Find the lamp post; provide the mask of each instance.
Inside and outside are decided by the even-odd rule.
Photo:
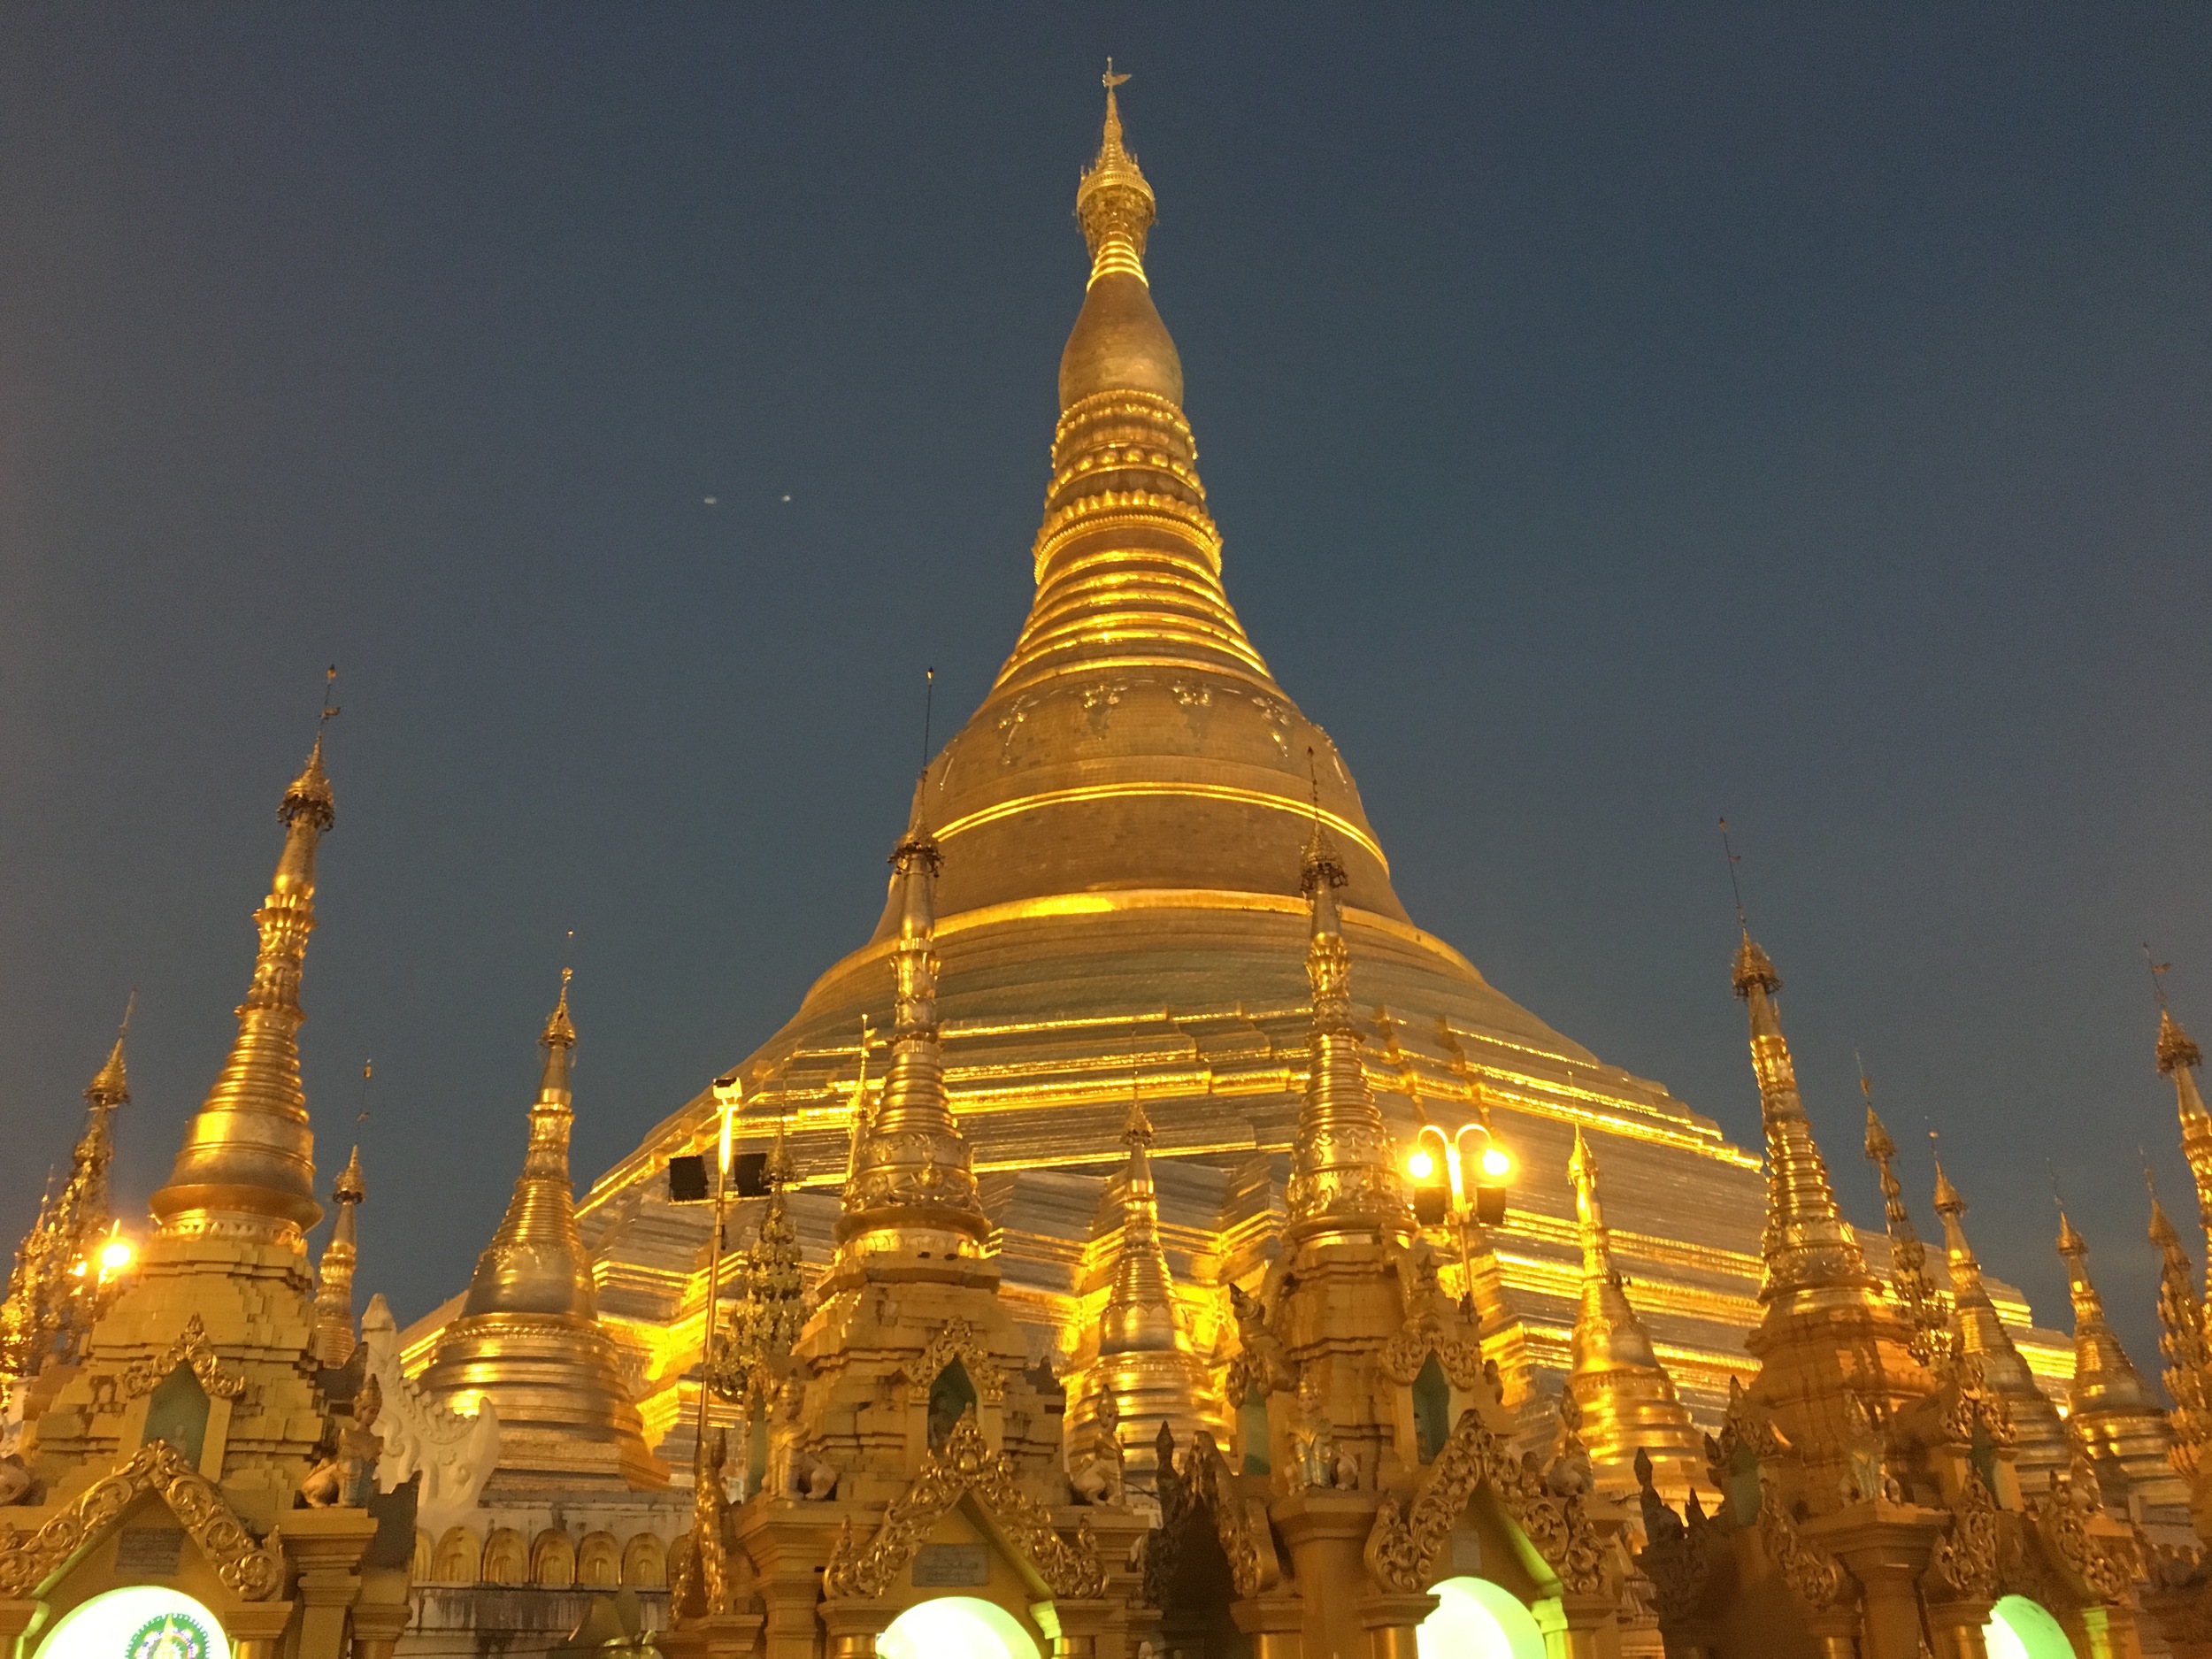
[[[1507,1212],[1508,1186],[1514,1162],[1498,1141],[1486,1118],[1463,1124],[1449,1133],[1434,1123],[1422,1126],[1405,1164],[1412,1182],[1416,1220],[1425,1227],[1455,1223],[1461,1254],[1464,1294],[1472,1295],[1472,1271],[1469,1222],[1486,1227],[1501,1225]]]
[[[719,1262],[722,1250],[727,1185],[732,1166],[734,1118],[742,1099],[741,1080],[734,1070],[713,1080],[712,1088],[719,1120],[717,1171],[715,1185],[700,1378],[695,1479],[703,1480],[709,1477],[706,1446],[709,1425],[709,1409],[719,1286]]]

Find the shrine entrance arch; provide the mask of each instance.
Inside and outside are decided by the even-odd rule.
[[[1440,1604],[1416,1630],[1418,1659],[1545,1659],[1547,1650],[1541,1630],[1526,1607],[1505,1587],[1487,1579],[1463,1576],[1445,1579],[1430,1587]]]
[[[1042,1659],[1035,1641],[1011,1614],[992,1602],[977,1598],[955,1596],[933,1599],[905,1609],[877,1640],[876,1651],[882,1659]]]

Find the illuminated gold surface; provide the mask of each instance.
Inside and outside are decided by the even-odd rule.
[[[2208,1113],[2194,1074],[2201,1063],[2201,1050],[2171,1016],[2170,1010],[2162,1006],[2154,1053],[2159,1071],[2171,1079],[2176,1089],[2182,1149],[2191,1169],[2199,1201],[2200,1216],[2208,1234],[2212,1234],[2212,1113]]]
[[[890,955],[894,988],[890,1061],[879,1099],[855,1130],[837,1235],[841,1271],[849,1271],[867,1252],[894,1252],[938,1259],[977,1253],[988,1233],[988,1223],[978,1201],[970,1149],[946,1100],[937,1006],[938,961],[934,942],[934,891],[941,859],[938,845],[923,819],[926,778],[918,786],[910,826],[893,853],[893,901],[898,914],[898,933]]]
[[[1731,975],[1736,995],[1746,1003],[1754,1073],[1758,1082],[1768,1156],[1760,1321],[1746,1340],[1760,1364],[1753,1396],[1797,1451],[1799,1491],[1784,1494],[1820,1515],[1849,1502],[1847,1487],[1860,1477],[1854,1464],[1855,1412],[1886,1417],[1928,1396],[1933,1383],[1913,1349],[1919,1333],[1900,1305],[1882,1295],[1855,1236],[1842,1221],[1799,1091],[1793,1059],[1775,1000],[1782,983],[1769,956],[1745,932]]]
[[[1602,1488],[1625,1494],[1637,1489],[1634,1458],[1640,1449],[1649,1456],[1658,1489],[1673,1496],[1705,1479],[1701,1439],[1626,1293],[1612,1257],[1610,1234],[1602,1212],[1596,1158],[1583,1132],[1578,1127],[1569,1171],[1577,1193],[1583,1258],[1579,1307],[1571,1338],[1571,1365],[1567,1386],[1581,1412],[1581,1432]]]
[[[1164,1423],[1185,1443],[1202,1427],[1220,1431],[1220,1408],[1203,1364],[1199,1361],[1160,1234],[1159,1202],[1149,1156],[1155,1133],[1140,1099],[1133,1099],[1124,1137],[1126,1147],[1118,1230],[1100,1266],[1106,1293],[1094,1321],[1083,1322],[1096,1340],[1078,1344],[1072,1358],[1083,1375],[1080,1388],[1071,1387],[1070,1442],[1087,1449],[1097,1444],[1100,1402],[1108,1394],[1113,1399],[1117,1438],[1141,1486],[1151,1487],[1157,1436]]]
[[[2166,1361],[2162,1379],[2174,1405],[2170,1419],[2177,1448],[2177,1463],[2185,1470],[2203,1471],[2208,1440],[2212,1440],[2212,1338],[2193,1269],[2177,1234],[2154,1192],[2150,1201],[2149,1240],[2162,1258],[2158,1301],[2161,1348]]]
[[[287,838],[268,897],[256,917],[260,944],[251,986],[238,1010],[239,1032],[227,1062],[191,1126],[166,1185],[153,1194],[150,1207],[165,1232],[175,1233],[257,1228],[294,1245],[323,1213],[313,1194],[312,1140],[300,1075],[296,1035],[304,1018],[298,997],[307,941],[314,925],[315,856],[320,838],[334,823],[334,801],[319,733],[305,768],[287,791],[279,808]]]
[[[332,1233],[318,1264],[315,1348],[317,1357],[325,1367],[342,1367],[352,1353],[356,1339],[351,1291],[357,1258],[357,1209],[365,1196],[357,1144],[333,1187],[333,1199],[338,1209]]]
[[[641,1416],[624,1382],[616,1343],[598,1318],[595,1288],[574,1212],[567,1156],[573,1115],[569,1069],[577,1035],[568,1011],[565,971],[560,997],[539,1040],[545,1054],[538,1097],[531,1108],[526,1156],[502,1222],[480,1260],[459,1316],[446,1328],[419,1382],[424,1391],[467,1416],[482,1399],[493,1402],[502,1428],[496,1486],[534,1485],[581,1488],[602,1484],[651,1488],[666,1483],[668,1473],[645,1449]]]
[[[1096,257],[1110,224],[1093,237],[1094,274],[1064,357],[1063,405],[1032,563],[1035,597],[1022,632],[984,703],[928,765],[921,810],[946,857],[934,897],[942,1087],[980,1179],[1056,1204],[1063,1175],[1113,1178],[1132,1079],[1141,1082],[1157,1134],[1156,1167],[1200,1166],[1213,1186],[1163,1192],[1163,1233],[1187,1309],[1220,1301],[1227,1278],[1256,1282],[1306,1083],[1311,1030],[1307,907],[1295,887],[1313,801],[1347,877],[1337,895],[1346,946],[1356,959],[1360,1064],[1388,1135],[1402,1146],[1428,1113],[1457,1120],[1488,1113],[1521,1164],[1506,1225],[1494,1230],[1511,1386],[1556,1386],[1580,1294],[1574,1196],[1563,1174],[1575,1128],[1589,1131],[1605,1164],[1614,1251],[1686,1405],[1716,1424],[1730,1379],[1752,1373],[1742,1335],[1757,1310],[1761,1161],[1657,1085],[1607,1064],[1492,987],[1461,952],[1409,921],[1344,757],[1275,682],[1227,599],[1222,541],[1200,478],[1179,364],[1146,282]],[[654,1391],[678,1388],[697,1340],[703,1223],[659,1199],[664,1162],[711,1140],[712,1100],[702,1090],[595,1183],[580,1205],[610,1316],[649,1364],[645,1407],[656,1423],[679,1420]],[[841,1188],[851,1157],[861,1027],[891,1025],[902,921],[895,895],[870,941],[826,968],[791,1020],[739,1065],[749,1090],[772,1089],[788,1124],[802,1194]],[[1005,1228],[1007,1299],[1073,1356],[1097,1303],[1064,1254],[1087,1236],[1091,1204],[1076,1216]],[[2070,1361],[2063,1340],[2041,1333],[2022,1348],[2040,1375],[2062,1377]],[[872,1079],[890,1056],[879,1034],[865,1064]]]
[[[2053,1473],[2064,1473],[2073,1460],[2073,1445],[2053,1402],[2035,1379],[1999,1317],[1984,1284],[1980,1264],[1963,1231],[1962,1217],[1968,1205],[1938,1162],[1934,1205],[1944,1230],[1955,1324],[1962,1353],[1978,1358],[1987,1384],[2007,1404],[2016,1436],[2015,1463],[2024,1484],[2032,1490],[2043,1487]]]
[[[2162,1402],[2128,1356],[2111,1327],[2085,1263],[2089,1247],[2062,1212],[2056,1248],[2066,1263],[2075,1326],[2075,1362],[2069,1394],[2069,1424],[2097,1456],[2118,1463],[2147,1506],[2178,1517],[2187,1514],[2188,1487],[2170,1465],[2174,1438]]]
[[[58,1190],[49,1186],[35,1220],[18,1248],[5,1300],[0,1303],[0,1376],[34,1375],[50,1356],[65,1364],[75,1360],[104,1301],[99,1276],[79,1270],[93,1258],[111,1228],[107,1174],[114,1153],[111,1122],[114,1110],[129,1101],[123,1034],[119,1033],[110,1056],[83,1092],[88,1110],[84,1127],[73,1149],[70,1171]]]
[[[1312,1004],[1308,1079],[1294,1137],[1291,1173],[1286,1193],[1292,1240],[1325,1231],[1365,1231],[1387,1238],[1409,1238],[1413,1224],[1391,1138],[1367,1082],[1361,1034],[1352,1018],[1349,959],[1336,896],[1348,877],[1317,821],[1302,863],[1302,883],[1310,910],[1307,969]]]
[[[24,1437],[24,1459],[42,1484],[45,1511],[58,1514],[134,1450],[144,1422],[144,1397],[181,1356],[204,1379],[219,1375],[199,1466],[257,1534],[266,1533],[291,1508],[328,1426],[310,1360],[316,1321],[302,1231],[319,1213],[311,1195],[311,1133],[294,1041],[301,1018],[296,991],[312,910],[315,846],[332,821],[332,798],[319,740],[307,766],[284,795],[285,844],[270,895],[257,914],[261,944],[236,1042],[205,1106],[188,1127],[171,1183],[154,1200],[160,1224],[85,1341],[81,1363],[48,1371],[48,1388],[35,1392]],[[42,1525],[40,1509],[11,1511],[18,1524]]]

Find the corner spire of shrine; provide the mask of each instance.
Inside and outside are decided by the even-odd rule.
[[[296,1248],[323,1213],[313,1194],[312,1135],[301,1077],[297,1033],[305,1018],[298,999],[306,946],[314,925],[315,857],[320,839],[334,824],[334,798],[324,764],[324,735],[319,726],[307,764],[282,795],[278,812],[286,837],[267,898],[255,917],[260,942],[250,991],[236,1010],[239,1030],[225,1065],[187,1133],[168,1182],[150,1199],[151,1211],[164,1233],[199,1231],[204,1218],[219,1215],[273,1230]],[[326,699],[323,725],[337,713]]]

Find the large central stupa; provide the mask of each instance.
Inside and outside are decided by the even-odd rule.
[[[1605,1170],[1613,1252],[1686,1404],[1713,1422],[1733,1375],[1753,1374],[1742,1337],[1758,1317],[1762,1163],[1657,1085],[1607,1064],[1495,989],[1463,956],[1409,918],[1344,757],[1275,680],[1228,601],[1222,540],[1200,479],[1181,365],[1143,266],[1155,196],[1127,149],[1110,88],[1102,146],[1077,193],[1090,279],[1059,366],[1060,408],[1026,623],[987,700],[926,770],[914,808],[943,851],[937,928],[947,1087],[973,1150],[1010,1301],[1043,1354],[1087,1363],[1119,1238],[1125,1125],[1136,1094],[1151,1122],[1161,1231],[1194,1354],[1210,1356],[1233,1282],[1256,1285],[1273,1248],[1310,1026],[1300,852],[1318,823],[1344,863],[1343,922],[1371,1079],[1394,1134],[1487,1118],[1516,1161],[1507,1219],[1482,1233],[1467,1279],[1513,1398],[1553,1391],[1566,1365],[1582,1267],[1569,1164],[1578,1128]],[[703,1090],[594,1185],[579,1210],[605,1319],[627,1348],[649,1440],[682,1467],[704,1304],[705,1213],[666,1202],[664,1164],[714,1140],[713,1099]],[[803,1185],[792,1200],[810,1268],[825,1261],[857,1101],[885,1069],[898,917],[888,909],[872,938],[823,972],[792,1020],[741,1063],[749,1136],[784,1118]],[[1993,1288],[2038,1371],[2062,1381],[2071,1365],[2062,1338],[2033,1332],[2016,1294]],[[409,1333],[419,1356],[447,1310]]]

